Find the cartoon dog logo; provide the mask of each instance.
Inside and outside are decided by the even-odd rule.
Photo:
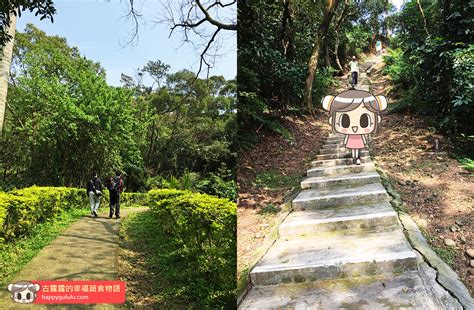
[[[347,149],[351,149],[352,153],[353,163],[359,165],[361,164],[360,157],[360,150],[366,147],[368,135],[376,132],[381,119],[380,112],[384,110],[387,106],[387,99],[382,95],[375,96],[368,92],[361,90],[348,90],[341,93],[336,96],[325,96],[322,100],[322,105],[325,110],[329,111],[330,115],[329,122],[333,133],[339,133],[345,135],[344,140],[344,145]]]
[[[13,284],[9,284],[7,288],[11,293],[11,297],[14,302],[24,304],[33,303],[37,296],[37,293],[40,289],[40,285],[25,281],[21,281]]]

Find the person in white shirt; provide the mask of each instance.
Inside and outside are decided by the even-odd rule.
[[[351,61],[349,63],[350,68],[351,72],[351,84],[352,88],[355,88],[355,85],[357,85],[357,81],[359,69],[358,63],[355,56],[353,56]]]
[[[376,56],[380,56],[382,49],[382,45],[380,40],[377,40],[376,43]]]

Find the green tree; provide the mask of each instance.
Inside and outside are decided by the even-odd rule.
[[[0,70],[0,136],[2,133],[5,114],[6,108],[6,104],[8,89],[8,84],[11,64],[13,53],[14,37],[16,26],[16,15],[13,13],[10,19],[10,24],[6,32],[10,39],[5,44],[2,49],[1,55]]]
[[[1,56],[0,78],[0,134],[2,133],[6,106],[10,66],[12,58],[12,52],[14,41],[14,36],[16,29],[16,23],[17,15],[20,15],[22,11],[27,9],[31,12],[35,11],[36,15],[40,15],[40,19],[49,18],[53,21],[53,16],[55,13],[55,9],[52,0],[34,0],[30,1],[20,0],[13,0],[9,1],[4,1],[0,3],[0,48],[2,49]]]
[[[47,35],[32,25],[28,25],[25,33],[18,33],[14,54],[10,90],[7,98],[12,109],[8,115],[4,134],[1,141],[1,153],[3,173],[3,181],[21,185],[37,184],[82,186],[93,170],[103,175],[111,174],[113,170],[121,169],[129,176],[129,185],[138,185],[134,178],[143,174],[143,165],[140,154],[140,133],[143,125],[135,118],[132,92],[125,89],[108,86],[105,79],[105,70],[97,64],[80,55],[78,49],[69,47],[65,39]]]
[[[226,81],[223,77],[215,76],[205,79],[196,79],[194,73],[185,70],[170,74],[166,74],[163,86],[142,97],[146,104],[146,111],[142,118],[147,120],[147,136],[143,153],[146,165],[151,175],[180,175],[187,170],[203,173],[215,172],[224,164],[232,168],[235,164],[235,153],[231,149],[235,136],[236,85],[234,81]],[[143,70],[148,70],[149,63]]]
[[[433,121],[432,125],[449,134],[454,141],[463,142],[459,144],[468,147],[467,137],[474,134],[474,128],[472,124],[472,115],[474,111],[473,95],[474,75],[474,33],[472,26],[474,19],[474,3],[466,4],[461,0],[425,1],[420,0],[406,3],[400,12],[392,17],[396,35],[392,41],[393,48],[398,48],[386,58],[387,70],[392,76],[398,94],[400,98],[397,108],[430,116]]]

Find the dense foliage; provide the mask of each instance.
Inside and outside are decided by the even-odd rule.
[[[187,285],[183,288],[186,295],[194,296],[201,307],[216,309],[217,308],[233,308],[235,304],[236,241],[236,204],[224,199],[220,199],[209,195],[193,193],[186,191],[163,189],[165,190],[153,190],[148,193],[149,206],[153,210],[160,225],[156,228],[165,233],[169,239],[168,243],[174,244],[174,248],[166,253],[153,253],[156,259],[167,265],[175,265],[179,268],[169,268],[165,274],[169,277],[171,282],[178,281]]]
[[[21,186],[33,184],[58,186],[65,185],[83,186],[94,170],[110,174],[116,169],[122,169],[131,174],[143,167],[138,141],[135,137],[144,129],[134,116],[136,109],[132,105],[132,93],[127,90],[106,85],[105,72],[100,65],[82,57],[77,49],[68,47],[65,39],[57,37],[50,37],[30,24],[24,33],[17,33],[13,62],[14,64],[8,96],[9,109],[1,142],[1,153],[4,183],[9,182]]]
[[[0,242],[11,242],[20,237],[29,233],[37,224],[53,220],[65,210],[76,208],[81,208],[87,206],[85,191],[80,189],[55,187],[31,187],[9,192],[0,192]]]
[[[139,230],[146,226],[146,235],[141,237],[141,248],[151,239],[153,249],[160,249],[149,253],[148,258],[154,261],[159,269],[167,265],[167,269],[159,274],[172,284],[170,288],[177,290],[172,294],[185,295],[201,308],[232,308],[235,303],[236,239],[236,204],[227,200],[208,195],[173,189],[160,189],[142,193],[123,193],[122,198],[123,206],[151,206],[153,217],[153,224],[150,228],[144,223],[136,223],[134,230]],[[53,223],[64,214],[74,209],[87,209],[89,205],[84,189],[59,187],[31,187],[9,192],[0,192],[0,247],[12,245],[30,235],[39,224]],[[107,205],[107,195],[105,191],[102,204]],[[160,236],[161,244],[154,238]]]
[[[445,0],[441,1],[420,1],[422,12],[416,2],[407,2],[399,13],[392,17],[396,35],[391,42],[393,49],[385,60],[388,65],[386,69],[391,76],[396,86],[396,93],[401,97],[396,108],[423,114],[432,117],[434,126],[446,133],[456,142],[468,147],[468,137],[474,135],[474,127],[472,123],[472,115],[474,111],[474,48],[473,41],[474,3],[457,0]],[[426,27],[420,26],[426,23]]]
[[[284,134],[283,130],[275,118],[279,116],[306,112],[306,107],[303,102],[308,63],[316,37],[320,34],[320,28],[327,5],[327,1],[287,0],[283,1],[246,1],[239,4],[238,59],[239,117],[240,139],[248,138],[249,134],[262,126]],[[318,106],[320,100],[334,83],[333,75],[342,73],[350,57],[370,50],[376,39],[383,38],[386,33],[386,25],[382,13],[387,12],[392,8],[388,1],[369,1],[360,3],[339,1],[325,38],[320,49],[317,71],[313,82],[312,95],[314,106]]]
[[[231,150],[235,135],[236,86],[234,82],[215,75],[205,80],[196,78],[192,72],[184,71],[169,73],[169,66],[159,61],[150,61],[137,74],[137,78],[122,75],[123,87],[107,86],[104,69],[100,65],[81,56],[77,48],[70,48],[64,38],[50,36],[29,24],[25,33],[19,33],[16,39],[11,80],[8,95],[8,109],[0,149],[2,176],[1,185],[6,188],[35,185],[71,186],[82,187],[94,170],[104,179],[118,169],[124,172],[126,187],[130,190],[143,190],[153,187],[172,187],[161,181],[181,177],[187,173],[193,173],[202,185],[196,183],[194,189],[232,198],[233,193],[225,189],[235,187],[234,177],[235,153]],[[225,190],[215,190],[223,185]],[[145,85],[148,79],[151,85]]]
[[[0,47],[3,47],[11,38],[7,32],[7,28],[11,22],[11,14],[13,14],[21,16],[21,12],[27,10],[31,12],[35,12],[35,16],[39,16],[40,20],[47,18],[51,19],[53,22],[53,16],[56,12],[54,5],[53,0],[9,0],[0,2]]]
[[[84,189],[60,187],[40,187],[34,186],[6,192],[0,191],[0,244],[4,242],[12,242],[21,237],[28,235],[37,224],[53,221],[65,211],[73,209],[89,209],[89,201]],[[126,207],[141,206],[147,205],[148,198],[146,193],[123,193],[121,197],[121,205]],[[108,205],[108,192],[104,190],[104,194],[101,200],[101,206]]]

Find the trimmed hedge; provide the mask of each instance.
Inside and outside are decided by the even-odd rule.
[[[8,193],[0,192],[0,242],[10,242],[19,237],[28,234],[29,231],[39,223],[54,219],[63,211],[72,208],[80,208],[84,206],[84,200],[85,194],[84,190],[72,188],[58,187],[31,187],[12,191]]]
[[[138,206],[146,206],[147,204],[147,193],[126,192],[123,192],[120,199],[120,204],[122,205],[126,205],[127,207]],[[108,194],[107,196],[107,203],[108,201]]]
[[[236,274],[236,214],[237,208],[236,204],[228,200],[209,195],[176,190],[153,190],[148,193],[149,206],[161,220],[164,229],[181,242],[181,247],[176,250],[181,255],[187,257],[192,266],[187,265],[191,289],[201,296],[209,306],[227,306],[235,302]]]
[[[169,210],[166,208],[169,204],[168,200],[171,200],[183,195],[188,194],[192,194],[192,192],[188,191],[173,189],[157,189],[153,190],[150,190],[147,195],[147,202],[149,207],[153,210],[157,211],[164,210]]]
[[[17,238],[27,235],[37,224],[53,220],[62,212],[74,208],[90,208],[89,201],[85,189],[61,187],[38,187],[34,186],[8,192],[0,192],[0,244],[13,241]],[[144,206],[147,202],[147,193],[127,193],[122,194],[120,203],[124,206]],[[109,198],[108,191],[105,191],[101,200],[101,207],[108,205]]]

